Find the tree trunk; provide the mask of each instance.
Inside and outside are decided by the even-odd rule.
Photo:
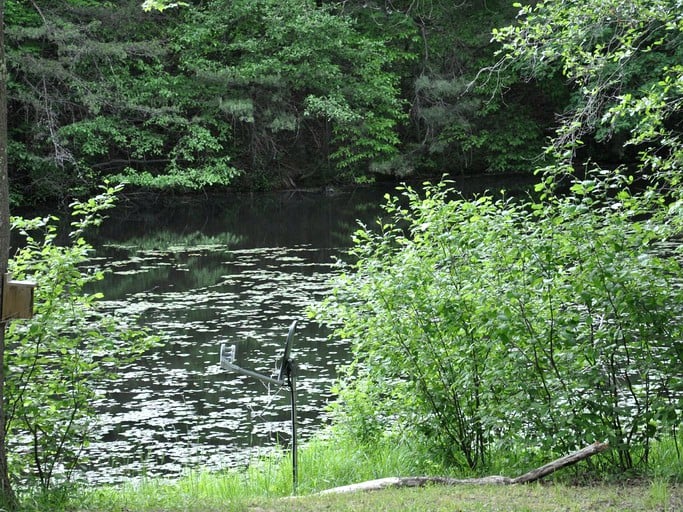
[[[9,255],[10,233],[9,192],[7,156],[8,139],[7,116],[7,87],[8,75],[5,57],[4,38],[4,22],[5,0],[0,0],[0,293],[2,289],[3,276],[7,271]],[[5,379],[5,338],[6,322],[0,321],[0,500],[5,507],[13,508],[16,503],[14,494],[9,477],[6,448],[5,399],[4,387]]]

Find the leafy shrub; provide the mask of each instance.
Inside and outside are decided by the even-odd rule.
[[[84,240],[84,231],[102,222],[102,211],[112,205],[113,196],[119,188],[109,188],[103,193],[86,201],[72,203],[72,231],[66,235],[60,234],[59,220],[52,216],[32,219],[12,218],[12,229],[23,238],[23,244],[10,261],[9,267],[15,278],[24,279],[29,277],[38,284],[35,293],[35,315],[30,321],[10,322],[6,337],[6,360],[7,368],[5,389],[10,468],[10,473],[31,482],[36,478],[43,489],[49,489],[55,482],[68,480],[91,436],[94,416],[94,399],[120,366],[134,359],[156,342],[155,338],[129,325],[129,320],[101,313],[96,306],[103,294],[88,292],[88,285],[102,278],[102,273],[85,267],[93,248]]]
[[[549,199],[542,204],[481,197],[473,200],[454,199],[446,185],[427,186],[423,196],[409,188],[402,189],[403,200],[388,196],[385,208],[390,220],[381,223],[377,232],[365,227],[357,232],[351,255],[355,260],[317,314],[335,327],[335,336],[351,339],[355,358],[338,386],[337,423],[367,441],[384,435],[400,436],[429,450],[432,456],[471,469],[483,468],[492,449],[512,443],[520,449],[564,452],[597,440],[608,440],[614,448],[610,462],[620,469],[647,464],[649,441],[676,428],[681,387],[683,293],[680,286],[681,266],[676,258],[665,255],[656,243],[670,234],[664,218],[634,218],[636,204],[624,189],[624,179],[599,177],[575,184],[573,197]]]

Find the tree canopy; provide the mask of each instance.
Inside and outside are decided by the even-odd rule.
[[[404,187],[402,198],[386,197],[387,220],[358,231],[347,271],[317,313],[352,342],[356,358],[339,384],[338,426],[367,441],[385,437],[409,443],[426,459],[435,458],[477,471],[493,457],[532,457],[540,450],[568,451],[586,442],[609,440],[609,467],[618,472],[648,467],[655,439],[669,438],[680,454],[681,393],[683,384],[681,228],[682,164],[681,118],[683,69],[680,64],[683,21],[680,0],[582,1],[576,2],[535,2],[519,9],[518,21],[492,32],[499,43],[498,61],[481,72],[485,80],[566,80],[569,96],[547,148],[545,163],[538,165],[538,196],[526,199],[462,198],[445,185],[426,187],[423,193]]]
[[[533,168],[558,109],[567,101],[566,88],[561,80],[525,81],[510,71],[496,81],[475,79],[481,68],[494,65],[499,44],[491,41],[491,29],[511,21],[517,10],[505,0],[459,4],[451,2],[315,2],[308,0],[208,1],[169,4],[178,8],[157,10],[165,2],[148,2],[145,12],[136,0],[112,3],[93,0],[7,0],[11,177],[14,200],[33,202],[92,191],[104,176],[147,188],[193,190],[210,187],[272,188],[436,174],[474,172],[528,171]]]
[[[512,67],[519,69],[522,76],[538,79],[561,72],[572,87],[572,101],[562,113],[561,122],[553,140],[553,149],[566,170],[590,156],[597,163],[626,166],[641,177],[664,181],[661,186],[678,185],[681,159],[680,146],[681,97],[683,45],[683,13],[679,2],[671,0],[631,0],[627,2],[599,2],[583,0],[569,4],[545,2],[521,8],[517,24],[495,31],[495,39],[502,43],[500,70]]]

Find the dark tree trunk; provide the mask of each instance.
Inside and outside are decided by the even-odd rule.
[[[8,136],[7,121],[7,83],[8,77],[4,46],[4,18],[5,0],[0,0],[0,291],[3,283],[2,277],[7,271],[9,255],[10,234],[9,191],[7,157]],[[5,399],[4,393],[5,373],[5,336],[6,322],[0,321],[0,500],[5,507],[14,508],[15,498],[9,477],[6,448]]]

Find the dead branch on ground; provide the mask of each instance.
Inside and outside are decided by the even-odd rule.
[[[338,493],[345,493],[362,491],[379,490],[388,488],[409,487],[421,487],[429,484],[452,485],[501,485],[524,484],[534,482],[563,468],[602,452],[609,448],[608,443],[596,442],[592,444],[515,478],[500,476],[491,476],[476,478],[459,479],[447,477],[391,477],[374,480],[338,487],[323,491],[319,494]]]

